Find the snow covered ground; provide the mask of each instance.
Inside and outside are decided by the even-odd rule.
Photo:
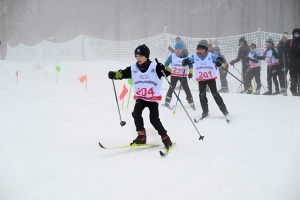
[[[85,199],[130,199],[134,200],[147,199],[177,199],[226,200],[300,200],[300,155],[299,109],[300,98],[291,96],[271,96],[236,94],[240,83],[228,74],[230,93],[222,95],[233,120],[228,126],[209,92],[208,94],[210,117],[196,124],[201,134],[205,136],[204,141],[198,141],[199,136],[179,103],[175,115],[167,108],[160,106],[160,117],[171,138],[177,145],[166,158],[162,158],[158,152],[164,147],[109,150],[100,149],[98,141],[109,147],[128,144],[137,136],[131,114],[134,104],[132,99],[128,108],[121,109],[122,118],[127,124],[121,128],[111,80],[107,78],[107,71],[124,68],[134,62],[134,57],[132,61],[122,61],[106,60],[95,62],[0,62],[0,163],[0,199],[6,200]],[[184,91],[179,95],[192,118],[201,116],[201,110],[196,84],[189,81],[196,104],[197,111],[192,111],[185,100]],[[160,138],[149,122],[147,108],[143,114],[148,136],[148,143],[161,143]],[[118,95],[121,91],[124,83],[128,85],[126,80],[115,81]],[[78,79],[86,73],[88,77],[87,92],[85,91],[86,83],[80,83]],[[266,87],[266,69],[262,68],[262,84]],[[56,65],[61,67],[56,85]],[[163,95],[167,92],[168,84],[164,80]],[[237,71],[230,67],[230,72],[239,77]],[[18,85],[16,74],[17,69],[19,74]],[[126,95],[124,104],[128,103]],[[171,104],[175,104],[174,96]],[[217,79],[218,87],[221,83]]]

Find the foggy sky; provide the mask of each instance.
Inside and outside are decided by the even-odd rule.
[[[167,26],[167,32],[175,35],[191,37],[216,37],[236,35],[256,31],[260,28],[264,31],[276,33],[282,33],[286,31],[290,34],[295,27],[300,27],[300,0],[180,0],[80,0],[0,0],[0,37],[3,44],[6,40],[11,46],[15,46],[21,43],[28,45],[34,45],[39,43],[44,39],[53,42],[65,42],[74,38],[82,33],[94,37],[109,40],[131,40],[149,37],[160,34],[164,31],[164,26]]]

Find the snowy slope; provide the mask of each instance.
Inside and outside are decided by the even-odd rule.
[[[122,120],[128,123],[121,128],[111,80],[107,79],[107,71],[128,67],[132,62],[107,60],[96,62],[10,62],[4,61],[0,62],[0,120],[0,199],[18,200],[53,199],[158,199],[257,200],[278,199],[293,200],[300,199],[300,170],[300,141],[299,126],[300,122],[299,109],[300,98],[290,96],[262,96],[235,94],[240,83],[228,74],[230,93],[222,95],[232,117],[232,123],[228,125],[221,114],[210,93],[208,93],[210,117],[196,124],[201,134],[205,136],[204,141],[198,141],[199,136],[179,103],[175,115],[168,108],[160,107],[160,117],[171,138],[177,145],[166,158],[160,157],[159,152],[164,147],[111,150],[101,149],[98,145],[99,140],[107,147],[129,144],[136,136],[135,128],[131,114],[134,104],[132,99],[128,108],[121,109]],[[187,106],[184,92],[180,94],[183,103],[192,118],[201,116],[201,111],[196,83],[189,81],[196,104],[197,112]],[[147,108],[143,114],[148,136],[148,143],[161,143],[160,138],[149,122]],[[85,91],[85,83],[80,83],[78,77],[88,74],[88,92]],[[127,81],[115,81],[118,95]],[[265,69],[262,69],[262,83],[266,87]],[[56,65],[61,67],[56,85]],[[164,80],[163,95],[167,92],[168,84]],[[19,70],[19,83],[17,86],[15,72]],[[240,77],[235,69],[229,68],[233,74]],[[175,104],[174,96],[171,104]]]

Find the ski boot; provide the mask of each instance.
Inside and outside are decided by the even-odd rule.
[[[281,93],[279,91],[275,91],[272,95],[277,95]]]
[[[222,93],[228,93],[229,92],[228,88],[222,88],[217,92]]]
[[[142,131],[137,131],[138,135],[136,139],[134,140],[133,141],[130,145],[134,144],[138,144],[136,145],[141,144],[146,144],[146,132],[144,128]]]
[[[260,89],[257,89],[256,91],[251,94],[255,95],[259,95],[260,93]]]
[[[170,97],[166,97],[164,105],[168,107],[170,106],[171,97],[170,99]]]
[[[239,94],[243,94],[247,92],[249,90],[247,89],[242,90],[244,91],[239,92]]]
[[[285,96],[287,96],[287,92],[286,88],[281,88],[280,93]]]
[[[193,110],[195,111],[196,109],[194,103],[189,103]]]
[[[209,110],[208,111],[208,106],[204,107],[202,107],[203,110],[202,117],[204,117],[208,116]]]
[[[163,143],[166,148],[167,149],[172,146],[172,141],[171,141],[169,136],[165,133],[166,134],[161,135],[161,139]]]
[[[222,106],[221,105],[220,109],[222,113],[223,113],[226,117],[229,113],[226,107],[224,106],[226,105]]]
[[[264,93],[262,94],[264,95],[272,95],[272,91],[268,91]]]

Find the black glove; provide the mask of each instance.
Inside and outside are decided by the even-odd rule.
[[[165,66],[161,63],[158,62],[157,58],[155,58],[156,64],[157,62],[156,68],[160,70],[158,71],[163,71],[165,74]]]
[[[193,74],[191,73],[190,74],[189,72],[188,77],[190,80],[193,76]]]
[[[190,64],[190,60],[189,62],[188,58],[184,58],[186,59],[183,59],[182,64],[184,66],[185,66]]]
[[[235,63],[236,62],[232,61],[231,60],[230,65],[234,65]]]
[[[219,67],[223,64],[224,60],[222,57],[218,57],[215,62],[215,64],[218,68]]]
[[[114,71],[109,71],[108,74],[108,78],[110,79],[114,79],[116,75],[116,72]]]
[[[253,56],[253,58],[257,59],[257,57],[256,52]]]

